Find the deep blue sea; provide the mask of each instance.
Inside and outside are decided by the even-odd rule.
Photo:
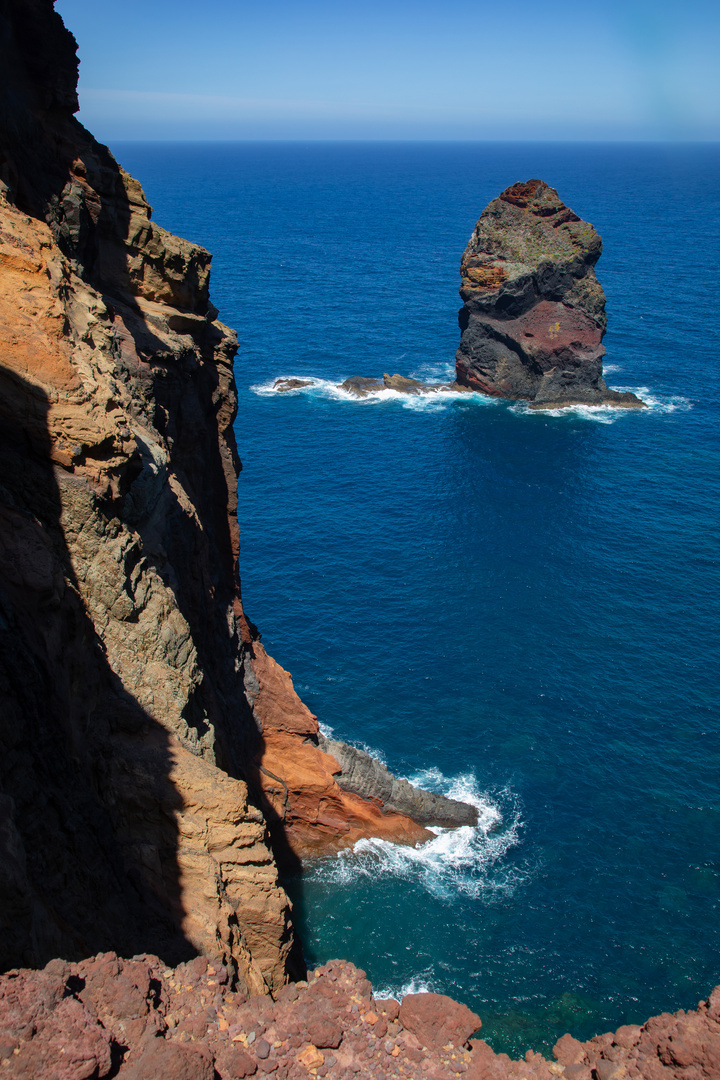
[[[720,153],[718,145],[258,144],[120,144],[116,156],[144,185],[159,223],[213,250],[212,295],[224,321],[238,329],[240,507],[244,601],[270,652],[292,673],[301,696],[335,736],[373,749],[395,773],[474,799],[482,811],[480,827],[443,834],[418,851],[370,841],[314,867],[291,886],[310,964],[341,955],[366,969],[377,990],[398,994],[423,987],[452,994],[478,1011],[492,1046],[514,1053],[547,1048],[566,1030],[583,1039],[660,1011],[695,1006],[720,979],[720,724],[718,718],[720,338]],[[520,404],[467,396],[350,400],[334,387],[350,375],[453,376],[460,256],[483,207],[511,182],[538,176],[602,234],[605,249],[596,271],[607,295],[606,373],[610,386],[635,389],[651,406],[646,412],[579,409],[534,414]],[[316,387],[284,395],[271,391],[279,376],[315,376]]]

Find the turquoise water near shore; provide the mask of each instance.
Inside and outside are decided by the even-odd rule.
[[[222,319],[239,330],[237,436],[244,467],[239,483],[244,601],[270,652],[293,673],[300,694],[334,736],[368,746],[397,773],[478,802],[481,826],[442,835],[419,852],[372,841],[318,865],[291,886],[310,964],[341,954],[365,968],[377,989],[397,994],[420,986],[452,994],[478,1010],[491,1045],[515,1053],[548,1047],[567,1029],[581,1039],[669,1008],[692,1007],[720,980],[720,777],[718,667],[720,151],[717,146],[448,144],[124,144],[113,148],[122,164],[143,182],[160,224],[213,250],[212,296]],[[451,377],[457,330],[459,256],[484,205],[510,182],[541,176],[604,237],[598,275],[608,295],[607,381],[637,391],[651,406],[644,413],[581,409],[535,414],[521,405],[474,397],[349,399],[334,388],[346,376],[397,372],[422,378]],[[271,386],[279,376],[316,377],[313,388],[277,395]]]

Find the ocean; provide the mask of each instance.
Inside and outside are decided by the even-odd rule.
[[[340,955],[365,969],[377,991],[396,995],[423,988],[451,994],[481,1014],[484,1035],[497,1051],[547,1050],[565,1030],[582,1039],[667,1009],[692,1008],[720,981],[720,756],[718,710],[720,339],[720,148],[716,145],[373,143],[135,144],[113,146],[118,160],[144,184],[157,222],[213,251],[212,296],[222,319],[239,331],[237,438],[244,466],[239,485],[244,603],[270,653],[293,674],[298,692],[334,736],[367,747],[399,775],[477,803],[481,824],[439,836],[419,851],[370,840],[314,866],[290,886],[309,964]],[[650,406],[645,412],[578,408],[548,413],[478,396],[348,398],[336,385],[351,375],[453,378],[461,253],[484,206],[511,182],[541,177],[604,238],[597,274],[607,294],[607,384],[637,392]],[[282,376],[314,377],[314,387],[278,395],[271,387]]]

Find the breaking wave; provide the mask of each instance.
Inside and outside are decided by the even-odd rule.
[[[325,379],[288,375],[278,377],[250,387],[251,392],[260,396],[296,396],[301,395],[324,398],[342,403],[375,407],[391,401],[413,411],[424,411],[448,408],[458,400],[480,407],[505,405],[510,411],[518,415],[549,416],[572,416],[604,424],[611,424],[623,416],[639,412],[660,414],[693,408],[691,401],[686,397],[654,394],[648,387],[617,386],[612,389],[634,392],[648,406],[647,410],[620,408],[610,405],[573,405],[552,409],[534,410],[523,402],[458,391],[429,390],[413,395],[386,388],[360,398],[342,389],[339,382]],[[447,365],[426,365],[416,373],[429,380],[452,379],[452,373],[447,371]],[[274,386],[279,379],[301,378],[308,384],[289,390],[278,390]],[[606,374],[620,369],[619,365],[606,365]]]
[[[289,375],[276,377],[263,383],[250,386],[251,392],[261,396],[292,396],[304,395],[324,398],[340,402],[364,406],[376,406],[389,402],[396,402],[404,408],[416,411],[446,408],[456,401],[461,400],[477,405],[496,405],[499,400],[478,394],[471,394],[461,391],[447,391],[429,390],[415,394],[408,394],[387,388],[374,392],[366,397],[358,397],[342,389],[338,382],[325,379]],[[307,379],[307,385],[289,390],[279,390],[274,387],[279,378],[285,379],[298,378]],[[442,369],[438,375],[422,370],[423,377],[442,379],[448,378],[447,372]]]
[[[519,843],[522,823],[518,798],[506,789],[493,798],[480,792],[474,775],[470,773],[447,779],[438,769],[427,769],[408,778],[413,784],[472,804],[478,809],[479,820],[477,826],[464,826],[454,829],[432,828],[433,838],[415,847],[397,844],[379,838],[361,839],[353,847],[315,865],[308,875],[336,884],[349,884],[361,877],[375,878],[386,875],[423,887],[437,899],[448,899],[458,892],[473,897],[512,891],[526,875],[503,862],[506,853]]]
[[[677,395],[656,395],[646,386],[615,386],[611,388],[620,392],[633,392],[647,405],[647,410],[622,408],[610,405],[576,405],[538,410],[529,408],[524,402],[517,402],[510,406],[510,411],[520,414],[538,416],[573,416],[603,424],[611,424],[625,415],[672,413],[677,410],[688,410],[693,407],[690,399]]]

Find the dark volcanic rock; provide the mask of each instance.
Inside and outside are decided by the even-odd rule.
[[[538,179],[512,185],[485,208],[461,260],[461,296],[465,303],[458,316],[462,335],[456,358],[457,381],[471,389],[494,396],[528,400],[536,409],[579,404],[645,407],[635,395],[608,390],[602,374],[603,338],[606,329],[605,296],[593,269],[602,251],[602,241],[595,229],[562,203],[556,191]]]
[[[366,397],[370,393],[379,391],[385,388],[381,380],[375,378],[355,376],[344,381],[339,387],[352,395],[359,397]]]
[[[381,380],[367,377],[353,377],[340,384],[340,388],[357,397],[366,397],[372,394],[388,389],[411,395],[416,395],[437,392],[462,392],[470,388],[456,382],[450,383],[427,383],[398,374],[392,375],[385,373]]]
[[[278,392],[287,392],[292,390],[314,385],[316,380],[312,379],[285,378],[281,378],[276,380],[273,385],[273,389]]]
[[[404,814],[423,825],[453,828],[466,825],[476,825],[478,821],[477,809],[470,804],[418,789],[405,780],[394,777],[383,764],[360,749],[339,741],[329,739],[321,734],[319,738],[319,745],[323,751],[333,756],[343,771],[336,778],[337,782],[343,789],[367,799],[378,800],[386,811]]]

